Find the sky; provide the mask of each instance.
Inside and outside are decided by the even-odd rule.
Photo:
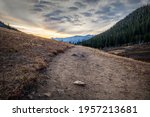
[[[150,0],[0,0],[0,21],[2,21],[24,32],[48,38],[65,37],[67,37],[77,35],[84,35],[91,34],[93,35],[101,33],[108,29],[112,26],[117,22],[122,19],[134,10],[148,3]]]

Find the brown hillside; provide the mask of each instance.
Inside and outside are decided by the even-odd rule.
[[[37,81],[47,77],[44,76],[44,72],[48,66],[48,62],[50,62],[53,56],[57,55],[58,53],[62,53],[66,49],[72,46],[70,45],[65,43],[38,37],[20,32],[18,32],[1,28],[0,29],[0,99],[20,99],[30,92],[34,89],[35,89],[37,85]]]

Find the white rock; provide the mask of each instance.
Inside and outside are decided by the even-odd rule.
[[[32,95],[28,95],[29,99],[33,99],[33,96]]]
[[[65,90],[64,92],[64,89],[57,89],[58,93],[60,94],[64,94]]]
[[[83,82],[78,80],[79,81],[76,81],[72,84],[80,86],[84,86],[87,85]]]
[[[51,97],[51,93],[44,93],[43,95],[47,97]]]

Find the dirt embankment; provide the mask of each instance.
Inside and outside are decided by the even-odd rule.
[[[45,73],[45,76],[47,76],[47,79],[41,80],[41,84],[37,91],[28,96],[32,99],[150,99],[150,64],[148,63],[141,62],[134,60],[113,55],[102,52],[98,50],[79,46],[75,46],[75,47],[66,51],[66,52],[55,57],[50,64]],[[87,85],[83,86],[74,85],[74,82],[78,80],[83,82]]]

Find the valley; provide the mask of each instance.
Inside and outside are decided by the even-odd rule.
[[[148,4],[140,7],[135,10],[112,26],[108,30],[104,31],[105,25],[108,26],[103,22],[108,22],[108,24],[114,23],[113,17],[105,17],[111,12],[112,8],[117,8],[118,3],[113,1],[108,7],[101,7],[101,9],[83,9],[87,12],[80,11],[78,15],[73,14],[73,9],[79,10],[82,8],[69,7],[69,13],[65,14],[66,10],[63,11],[59,10],[53,11],[53,9],[45,11],[51,11],[50,13],[46,13],[42,18],[41,16],[42,21],[36,19],[40,17],[33,19],[31,16],[32,21],[22,18],[21,19],[29,22],[22,21],[9,16],[3,16],[4,18],[13,19],[11,27],[8,23],[3,23],[4,19],[0,22],[0,99],[7,100],[21,100],[25,99],[34,100],[87,100],[107,99],[110,100],[114,99],[121,100],[142,100],[150,99],[150,23],[150,5]],[[36,7],[53,8],[46,6],[59,1],[47,2],[40,2],[34,6]],[[114,12],[113,15],[116,21],[120,19],[114,15],[119,12]],[[79,5],[78,1],[74,3],[70,4]],[[33,9],[42,11],[45,9]],[[105,14],[102,10],[107,11]],[[59,9],[55,5],[55,9]],[[36,35],[42,36],[43,37],[34,36]],[[120,4],[125,7],[123,3]],[[63,4],[60,4],[65,8]],[[33,13],[32,11],[27,13]],[[45,21],[43,17],[46,17]],[[22,5],[24,6],[24,1]],[[89,1],[87,1],[88,5]]]
[[[135,60],[129,58],[121,57],[107,53],[97,49],[93,49],[88,47],[78,46],[73,45],[53,40],[49,40],[20,32],[15,31],[1,28],[0,31],[0,72],[0,99],[61,99],[79,99],[77,100],[86,99],[146,99],[150,99],[150,78],[150,63],[143,62]],[[77,84],[81,82],[86,85]]]

